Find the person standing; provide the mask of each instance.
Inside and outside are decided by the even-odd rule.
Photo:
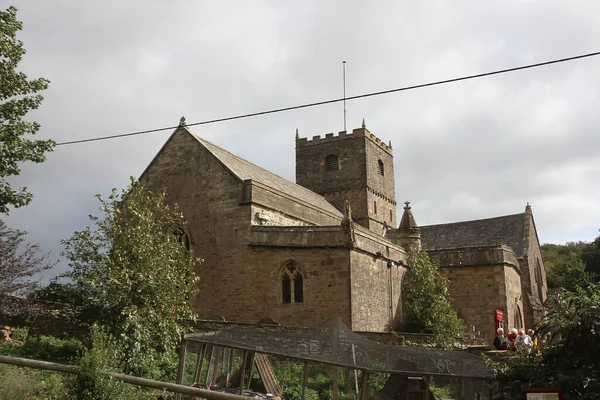
[[[506,339],[504,336],[504,332],[503,328],[498,328],[496,337],[494,339],[493,344],[496,349],[497,350],[501,350],[505,349],[505,345]],[[504,344],[504,349],[503,347]]]

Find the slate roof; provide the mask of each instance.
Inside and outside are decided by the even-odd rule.
[[[342,213],[331,204],[323,197],[295,183],[291,182],[232,153],[204,139],[197,136],[190,132],[205,148],[209,151],[228,169],[241,180],[250,180],[255,181],[287,194],[297,199],[311,204],[322,210],[338,216],[342,219],[343,217]]]
[[[524,229],[525,217],[524,213],[516,214],[486,219],[425,226],[420,227],[423,248],[427,250],[436,250],[499,245],[505,245],[510,246],[518,257],[523,257],[524,252],[525,234]]]

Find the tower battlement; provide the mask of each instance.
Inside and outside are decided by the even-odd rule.
[[[316,145],[361,137],[365,137],[369,139],[374,143],[391,155],[393,151],[390,141],[389,145],[385,143],[373,134],[369,132],[369,130],[365,128],[356,128],[350,133],[344,131],[340,131],[337,136],[333,133],[327,133],[324,138],[319,135],[313,136],[312,139],[296,137],[296,148]]]

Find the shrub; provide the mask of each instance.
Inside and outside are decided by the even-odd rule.
[[[119,400],[136,399],[140,398],[140,390],[126,384],[105,373],[108,372],[121,372],[121,366],[124,357],[122,347],[107,333],[96,326],[92,326],[92,347],[89,349],[84,349],[78,363],[81,370],[70,383],[70,393],[80,400],[111,400],[115,399]]]
[[[438,345],[448,348],[453,346],[457,337],[461,336],[464,332],[464,324],[453,307],[449,297],[448,288],[448,279],[440,273],[439,268],[429,258],[426,252],[411,255],[409,262],[410,266],[406,276],[406,292],[407,316],[404,328],[410,332],[429,333],[434,335],[434,342]]]
[[[82,342],[76,339],[61,339],[51,336],[40,336],[31,338],[23,344],[20,349],[20,353],[22,357],[55,362],[67,363],[78,357],[76,356],[85,348]]]
[[[28,337],[29,332],[29,328],[25,327],[23,328],[18,328],[13,331],[11,335],[11,339],[12,339],[19,342],[24,342]]]

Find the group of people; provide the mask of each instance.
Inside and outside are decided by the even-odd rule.
[[[516,351],[522,349],[529,351],[533,348],[537,348],[537,339],[532,339],[534,335],[534,331],[530,329],[526,333],[524,329],[511,328],[510,333],[505,337],[503,328],[498,328],[496,337],[495,337],[493,345],[498,350],[507,350]]]

